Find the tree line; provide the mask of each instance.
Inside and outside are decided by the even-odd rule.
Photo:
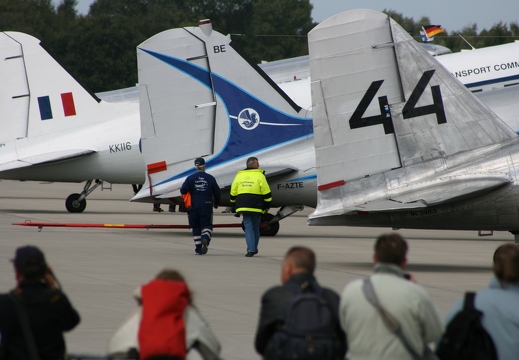
[[[77,14],[77,0],[63,0],[55,8],[50,0],[0,0],[0,27],[2,31],[20,31],[39,38],[73,73],[95,92],[105,91],[134,86],[137,80],[136,46],[152,36],[167,29],[197,25],[200,19],[211,19],[215,30],[225,34],[231,34],[234,43],[255,62],[279,60],[308,54],[307,33],[316,25],[311,16],[313,5],[307,0],[94,0],[87,15]],[[509,42],[519,38],[519,25],[514,22],[508,26],[500,22],[489,30],[483,29],[478,35],[476,23],[463,29],[459,32],[477,48]],[[412,35],[418,38],[421,27],[431,23],[426,16],[417,21],[390,10],[385,11]],[[467,47],[462,39],[446,32],[436,36],[435,43],[449,47],[454,52]]]

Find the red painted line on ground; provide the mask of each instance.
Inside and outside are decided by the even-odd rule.
[[[96,223],[98,224],[78,223],[62,223],[40,222],[35,222],[28,220],[24,222],[18,223],[12,223],[12,225],[25,226],[31,226],[40,228],[47,227],[70,227],[93,228],[120,228],[143,229],[190,229],[189,225],[171,225],[149,224],[104,224]],[[242,223],[236,223],[232,224],[213,224],[213,228],[231,228],[242,227]]]

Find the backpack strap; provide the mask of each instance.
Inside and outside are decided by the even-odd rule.
[[[398,337],[404,346],[414,359],[417,360],[422,358],[410,345],[403,333],[398,320],[394,317],[381,306],[379,302],[372,283],[370,277],[364,279],[362,287],[363,292],[368,301],[374,306],[382,318],[383,321],[387,328],[397,337]]]
[[[464,301],[463,310],[468,310],[475,309],[475,296],[476,296],[475,292],[466,292],[465,294]]]
[[[19,322],[25,341],[30,358],[30,360],[40,360],[30,325],[28,315],[25,307],[22,302],[21,298],[12,292],[11,291],[8,295],[13,302],[15,306],[16,311]]]

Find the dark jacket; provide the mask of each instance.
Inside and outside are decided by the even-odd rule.
[[[50,290],[45,283],[38,280],[20,282],[19,287],[21,291],[20,297],[26,309],[34,340],[41,360],[56,360],[65,358],[66,350],[63,332],[73,329],[80,321],[79,315],[73,307],[64,293],[58,290]],[[8,294],[1,294],[0,299],[0,331],[1,335],[0,354],[0,359],[13,360],[25,360],[29,359],[27,348],[14,303]]]
[[[195,209],[205,204],[211,204],[219,205],[220,201],[220,189],[215,178],[211,175],[203,171],[197,171],[197,172],[187,177],[180,190],[181,194],[185,194],[190,191],[191,197],[192,205]]]
[[[266,291],[262,297],[259,321],[255,341],[255,347],[258,353],[265,354],[270,340],[275,331],[283,326],[285,318],[286,311],[294,295],[285,286],[276,286]],[[346,336],[341,327],[338,313],[340,298],[338,294],[331,289],[323,288],[323,296],[333,309],[335,316],[335,325],[336,333],[341,345],[342,354],[343,359],[347,349],[346,342]],[[310,274],[301,273],[292,276],[287,283],[293,283],[299,286],[305,282],[316,283],[316,279]]]

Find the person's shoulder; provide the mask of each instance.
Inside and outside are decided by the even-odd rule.
[[[338,295],[338,293],[333,289],[326,287],[322,287],[323,291],[323,293],[331,294],[339,296]]]
[[[9,296],[9,294],[7,293],[3,293],[1,294],[0,295],[0,310],[2,307],[2,305],[10,301]]]
[[[187,176],[184,182],[185,183],[186,183],[191,180],[195,177],[197,173],[196,172],[192,174]]]
[[[428,302],[432,302],[432,300],[429,294],[425,288],[420,284],[409,280],[403,279],[403,281],[397,286],[403,291],[401,292],[406,293],[418,299],[420,299],[420,301]]]
[[[482,289],[476,292],[476,301],[478,305],[483,305],[490,304],[493,306],[497,304],[516,303],[519,301],[519,287],[515,286],[511,286],[507,287],[489,288]]]
[[[1,326],[5,320],[5,318],[11,316],[10,314],[11,314],[15,311],[14,308],[14,304],[10,299],[8,294],[0,294],[0,328]]]
[[[327,299],[332,300],[338,302],[340,298],[340,295],[334,290],[330,288],[324,287],[322,287],[322,295]]]
[[[348,282],[343,290],[343,292],[346,292],[357,291],[357,290],[362,288],[362,286],[364,279],[355,279],[355,280]]]
[[[212,175],[206,172],[203,174],[206,174],[207,178],[212,179],[210,180],[216,181],[216,178]]]
[[[264,292],[264,295],[288,291],[285,287],[280,285],[276,285],[269,288]]]
[[[266,300],[269,299],[274,299],[280,297],[286,296],[287,294],[291,294],[289,290],[283,286],[278,285],[270,288],[265,291],[262,296],[262,299]]]

